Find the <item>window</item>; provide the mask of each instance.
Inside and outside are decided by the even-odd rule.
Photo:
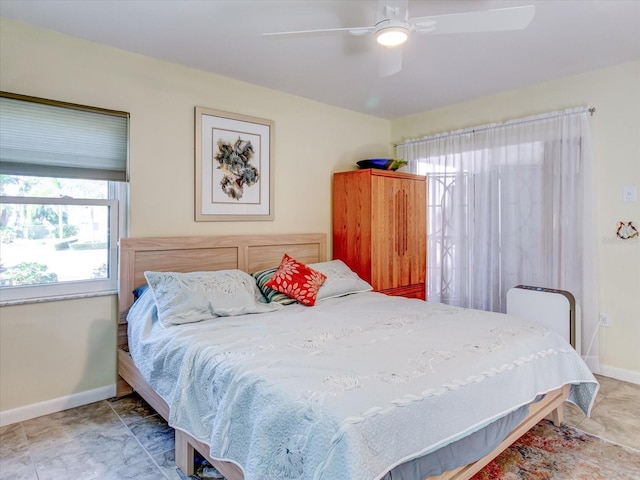
[[[480,262],[476,259],[487,255],[487,240],[495,241],[496,249],[491,255],[493,280],[500,285],[498,298],[491,308],[504,311],[506,304],[506,289],[521,282],[518,272],[511,269],[511,265],[521,266],[531,261],[531,254],[540,251],[538,225],[532,218],[541,218],[544,198],[530,191],[532,186],[541,183],[539,177],[545,151],[543,142],[524,142],[520,144],[502,146],[498,149],[470,149],[455,153],[451,158],[441,155],[415,159],[417,172],[428,177],[428,238],[428,297],[456,305],[468,306],[466,302],[473,301],[472,306],[482,305],[482,298],[474,298],[474,292],[482,291],[478,286],[488,282],[473,273]],[[489,237],[482,229],[492,223],[493,236]],[[488,198],[496,201],[486,212]],[[523,216],[520,208],[527,205]],[[535,267],[528,265],[529,271],[533,271]]]
[[[0,302],[4,303],[108,293],[117,291],[117,240],[125,233],[127,213],[127,190],[128,114],[113,112],[2,93],[0,100]]]
[[[507,290],[518,284],[537,285],[571,291],[577,299],[583,298],[585,269],[593,270],[592,261],[584,252],[592,248],[584,233],[589,217],[584,206],[589,199],[585,188],[586,176],[591,173],[591,152],[582,145],[589,145],[588,109],[579,109],[553,113],[436,135],[398,145],[397,157],[408,159],[413,171],[428,175],[428,213],[427,298],[432,301],[485,310],[505,311]]]

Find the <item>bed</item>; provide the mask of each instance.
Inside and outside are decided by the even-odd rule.
[[[444,462],[447,470],[429,479],[468,479],[544,417],[551,416],[556,424],[562,421],[562,403],[569,398],[588,414],[599,385],[567,342],[557,339],[533,352],[524,351],[507,363],[506,349],[526,336],[550,338],[544,330],[501,315],[491,329],[498,336],[481,341],[483,317],[491,314],[367,292],[324,299],[313,307],[293,305],[263,313],[222,317],[163,329],[157,326],[150,308],[156,306],[148,293],[136,302],[136,311],[145,312],[127,326],[127,316],[134,301],[133,290],[146,283],[145,272],[192,272],[238,270],[251,273],[278,266],[285,253],[306,264],[326,263],[326,236],[322,234],[133,238],[121,240],[118,345],[118,397],[135,390],[176,429],[176,465],[187,475],[193,474],[195,449],[230,480],[249,478],[418,478],[416,463],[474,437],[500,422],[509,431],[499,437],[491,451],[457,464]],[[168,370],[198,370],[225,387],[217,393],[235,391],[217,416],[212,412],[180,412],[177,405],[199,399],[211,390],[182,371],[171,380],[159,380],[151,364],[163,363]],[[206,360],[201,368],[193,359],[193,344],[200,345],[194,351],[213,351],[215,360]],[[501,360],[492,367],[474,371],[472,365],[494,354]],[[475,341],[457,343],[460,330],[471,329],[476,323]],[[373,358],[356,367],[344,368],[351,358],[360,358],[358,348]],[[367,400],[366,386],[376,384],[376,398],[364,412],[361,404]],[[401,346],[411,364],[392,365],[399,355],[386,355]],[[278,415],[272,404],[297,413],[273,424]],[[496,407],[484,388],[498,390],[503,405]],[[259,437],[267,446],[252,450],[258,428],[271,433]],[[442,326],[437,341],[423,317]],[[429,435],[416,439],[412,429],[420,422]],[[236,362],[248,370],[233,370],[231,361],[240,351],[243,357]],[[234,450],[236,442],[251,452],[251,460]],[[528,377],[521,383],[506,380],[512,373]],[[513,405],[502,392],[510,389],[517,390]],[[445,370],[454,364],[458,377],[447,379]],[[255,474],[272,460],[278,464],[266,473]],[[192,411],[204,406],[210,399],[189,406]],[[300,424],[314,434],[299,435]],[[249,417],[256,417],[254,425],[241,425]],[[258,458],[257,451],[280,458]],[[380,458],[387,472],[372,464]],[[530,369],[539,362],[543,367],[540,373]],[[137,338],[129,351],[129,333]],[[426,418],[424,409],[435,412],[435,417]],[[277,399],[266,403],[259,395]],[[224,345],[242,345],[238,351]],[[565,366],[555,368],[556,357]],[[280,357],[285,350],[291,358]],[[295,396],[289,389],[296,384]],[[278,442],[286,437],[290,443]]]

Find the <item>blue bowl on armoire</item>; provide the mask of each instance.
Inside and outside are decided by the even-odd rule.
[[[404,160],[400,160],[391,158],[375,158],[373,159],[369,159],[358,161],[357,164],[360,168],[364,169],[371,168],[387,170],[392,170],[394,171],[408,163]]]
[[[356,162],[358,166],[363,169],[371,168],[387,170],[391,165],[393,163],[393,159],[389,158],[375,158],[371,159],[367,159]]]

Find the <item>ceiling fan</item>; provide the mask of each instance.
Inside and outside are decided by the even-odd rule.
[[[381,58],[380,71],[381,76],[388,76],[399,72],[402,67],[402,59],[400,45],[406,42],[411,33],[436,35],[441,34],[472,33],[515,30],[525,29],[533,19],[535,12],[535,6],[531,5],[502,8],[488,10],[409,18],[408,7],[408,0],[379,0],[373,26],[322,29],[264,33],[263,36],[295,36],[343,32],[358,36],[374,34],[377,42],[387,49]]]

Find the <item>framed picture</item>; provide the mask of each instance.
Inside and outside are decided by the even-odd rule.
[[[274,165],[273,161],[274,143],[274,122],[268,120],[199,107],[195,107],[195,221],[247,221],[274,220]]]

